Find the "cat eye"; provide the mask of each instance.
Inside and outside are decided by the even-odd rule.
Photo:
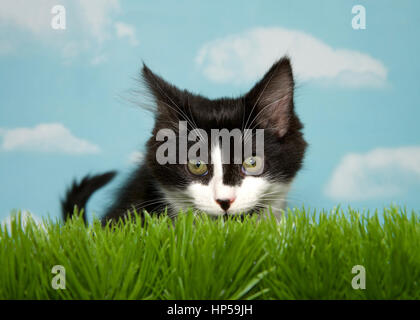
[[[193,174],[199,176],[203,176],[207,174],[208,172],[207,165],[201,161],[199,160],[189,160],[188,165],[188,170]]]
[[[254,157],[249,157],[246,159],[245,160],[242,165],[242,172],[248,175],[258,174],[262,173],[260,172],[262,168],[263,164],[263,160],[261,157],[257,156],[252,156]]]

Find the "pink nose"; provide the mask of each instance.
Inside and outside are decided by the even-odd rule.
[[[215,200],[220,206],[224,211],[226,211],[230,208],[231,204],[235,201],[235,198],[232,198],[228,199],[217,199]]]

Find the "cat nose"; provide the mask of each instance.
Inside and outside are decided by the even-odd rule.
[[[228,199],[217,199],[215,200],[220,206],[224,211],[227,211],[230,207],[233,202],[234,202],[235,198],[232,198]]]

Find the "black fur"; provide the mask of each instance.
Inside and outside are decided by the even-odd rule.
[[[213,169],[208,163],[208,174],[204,176],[195,176],[189,173],[185,164],[174,164],[160,165],[156,159],[156,151],[162,142],[156,141],[156,134],[160,129],[169,128],[177,130],[178,121],[188,121],[188,131],[195,126],[206,131],[210,140],[211,129],[264,129],[264,175],[269,179],[276,182],[290,182],[301,167],[307,145],[301,131],[303,127],[294,110],[293,96],[294,92],[294,81],[289,58],[282,58],[274,64],[261,80],[246,94],[238,98],[222,98],[213,100],[177,88],[152,72],[147,66],[143,65],[142,76],[145,84],[153,96],[156,107],[155,114],[155,124],[151,137],[147,143],[145,161],[135,172],[117,194],[114,204],[108,209],[102,221],[105,223],[110,220],[114,221],[126,215],[127,211],[135,208],[139,213],[143,210],[161,212],[169,203],[162,199],[163,195],[159,190],[163,187],[171,189],[182,189],[191,182],[197,180],[206,185],[211,178]],[[223,183],[230,185],[240,185],[244,177],[241,164],[223,164]],[[75,193],[71,193],[71,198],[66,200],[66,210],[76,204],[80,207],[84,207],[88,196],[94,191],[86,192],[82,202],[73,202],[79,199]],[[212,147],[209,143],[209,156]]]
[[[79,183],[74,180],[71,187],[67,191],[64,199],[61,201],[62,213],[64,221],[65,221],[73,216],[75,205],[80,210],[85,208],[88,200],[93,193],[107,184],[115,177],[116,173],[115,171],[111,171],[106,173],[98,175],[92,176],[87,176],[82,179]],[[86,223],[86,215],[83,213],[83,217]]]

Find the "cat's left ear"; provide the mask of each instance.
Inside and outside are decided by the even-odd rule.
[[[274,129],[279,137],[283,137],[289,129],[291,119],[293,115],[293,105],[294,83],[292,69],[289,58],[285,57],[275,63],[259,82],[246,94],[245,99],[249,108],[254,109],[251,111],[254,117],[254,122],[265,128]]]

